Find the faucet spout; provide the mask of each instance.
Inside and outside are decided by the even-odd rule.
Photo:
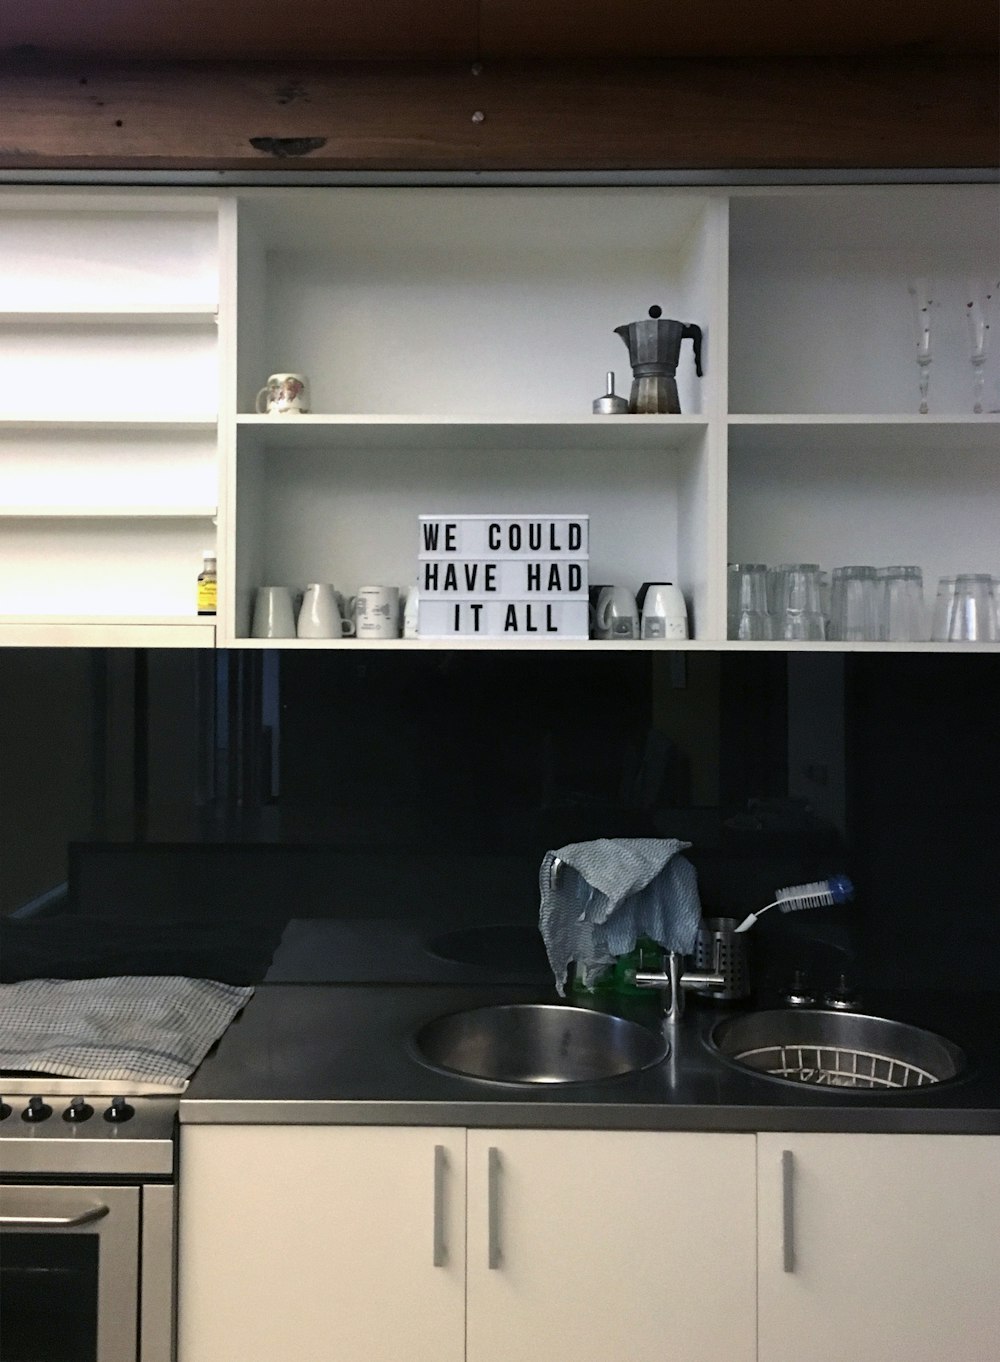
[[[715,972],[685,971],[683,967],[684,956],[679,952],[671,951],[666,953],[665,961],[666,969],[661,971],[637,971],[633,979],[637,986],[655,988],[669,994],[663,1018],[665,1027],[675,1027],[682,1021],[685,1009],[685,993],[686,989],[724,988],[726,983],[725,975]]]

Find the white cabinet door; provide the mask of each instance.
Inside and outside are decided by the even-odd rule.
[[[752,1362],[756,1357],[755,1136],[734,1134],[513,1130],[468,1131],[468,1362],[606,1362],[613,1357],[635,1362],[702,1362],[714,1356],[733,1362]]]
[[[464,1357],[465,1233],[465,1131],[456,1129],[331,1127],[192,1127],[182,1129],[180,1177],[178,1362],[274,1362],[278,1357],[314,1362],[462,1362]]]
[[[939,1362],[943,1357],[969,1362],[993,1362],[1000,1353],[1000,1139],[970,1136],[770,1134],[759,1136],[759,1362]]]

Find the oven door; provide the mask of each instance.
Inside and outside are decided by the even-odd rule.
[[[136,1362],[139,1246],[140,1188],[134,1187],[0,1185],[0,1362]]]

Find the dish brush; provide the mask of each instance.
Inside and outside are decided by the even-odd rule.
[[[854,885],[846,875],[835,875],[824,880],[787,887],[776,891],[776,899],[757,911],[748,915],[735,929],[736,934],[749,929],[763,913],[774,907],[778,907],[782,913],[848,902],[854,897]]]

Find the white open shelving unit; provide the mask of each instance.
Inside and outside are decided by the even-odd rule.
[[[5,193],[0,202],[0,362],[5,379],[0,397],[0,642],[15,645],[214,646],[216,620],[197,617],[193,582],[204,549],[216,545],[221,463],[220,204],[206,195],[50,191]]]
[[[713,188],[634,187],[273,187],[225,191],[19,190],[0,193],[0,643],[325,648],[476,648],[983,651],[998,645],[746,644],[726,640],[726,561],[920,563],[929,593],[941,574],[1000,570],[1000,410],[974,416],[964,314],[966,277],[1000,275],[1000,188],[993,184]],[[592,583],[676,580],[684,590],[695,636],[687,643],[543,643],[527,640],[259,641],[248,636],[255,587],[329,580],[347,595],[363,582],[409,583],[415,578],[420,513],[590,514]],[[704,330],[704,379],[697,380],[688,344],[677,370],[683,416],[592,416],[608,368],[627,395],[631,369],[615,326],[643,317],[652,304]],[[919,416],[907,278],[930,274],[938,288],[928,416]],[[310,376],[313,414],[283,419],[255,415],[255,394],[270,372],[295,370]],[[204,548],[219,555],[219,616],[197,617],[194,586]],[[984,406],[1000,409],[1000,341],[988,359]]]

